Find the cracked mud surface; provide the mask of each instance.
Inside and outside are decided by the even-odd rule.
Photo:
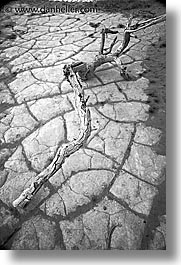
[[[75,14],[13,14],[1,13],[0,57],[1,61],[0,70],[0,193],[0,240],[1,248],[10,249],[65,249],[69,250],[90,249],[165,249],[166,214],[165,209],[165,97],[165,22],[137,32],[137,39],[132,38],[129,46],[131,49],[120,58],[128,68],[129,74],[137,78],[127,82],[121,77],[115,64],[108,63],[98,68],[93,76],[86,83],[85,96],[90,96],[88,101],[92,122],[92,132],[86,144],[78,151],[67,158],[61,169],[42,187],[25,210],[19,213],[11,207],[12,203],[31,182],[33,178],[51,162],[59,146],[76,138],[79,132],[79,121],[73,106],[74,95],[71,87],[64,77],[62,69],[65,64],[77,61],[91,62],[100,49],[100,35],[99,30],[95,33],[89,22],[100,22],[108,27],[126,24],[127,19],[124,10],[119,13],[101,11],[97,13]],[[157,3],[147,8],[145,14],[164,14],[166,9]],[[123,30],[121,29],[115,49],[119,46],[122,40]],[[112,40],[112,35],[108,39],[108,45]]]

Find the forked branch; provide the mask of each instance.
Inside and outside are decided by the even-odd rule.
[[[74,63],[71,65],[64,65],[64,75],[74,91],[74,95],[75,101],[74,106],[79,118],[80,124],[80,132],[76,140],[71,141],[68,143],[61,146],[56,153],[54,158],[50,165],[46,168],[39,174],[36,177],[28,188],[24,190],[20,196],[13,202],[13,206],[15,207],[19,206],[23,207],[26,205],[45,183],[48,180],[61,168],[66,158],[77,151],[87,140],[90,135],[91,131],[91,119],[90,112],[86,105],[87,101],[84,97],[84,90],[82,80],[87,78],[87,74],[94,72],[96,68],[107,62],[116,62],[120,70],[120,74],[126,79],[129,78],[122,63],[120,58],[129,44],[131,36],[131,34],[138,31],[146,28],[150,26],[163,21],[166,19],[166,14],[158,17],[146,20],[147,21],[139,22],[131,26],[132,21],[132,17],[130,17],[124,31],[123,39],[122,43],[115,52],[111,54],[113,48],[117,40],[117,36],[115,37],[110,46],[107,50],[104,48],[107,34],[118,34],[118,31],[113,31],[112,29],[104,28],[101,33],[102,35],[101,44],[99,53],[91,63],[82,62]]]

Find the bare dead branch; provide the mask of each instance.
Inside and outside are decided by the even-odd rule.
[[[100,50],[100,54],[103,54],[105,42],[105,31],[106,30],[102,29],[101,36],[101,43]]]
[[[118,31],[114,31],[108,28],[104,28],[103,30],[102,28],[101,34],[101,38],[100,53],[98,54],[106,55],[110,53],[111,52],[114,45],[117,39],[117,35],[114,39],[109,48],[107,48],[108,50],[109,51],[105,53],[104,50],[105,50],[104,47],[106,38],[108,34],[115,34],[119,33]]]
[[[111,53],[114,46],[117,40],[117,35],[112,42],[107,52],[104,52],[104,55],[107,55]]]
[[[78,74],[73,71],[70,65],[64,67],[64,73],[67,79],[72,87],[74,91],[75,97],[75,101],[74,106],[77,111],[79,117],[80,125],[80,132],[76,140],[71,141],[68,143],[61,146],[56,153],[54,158],[48,167],[39,174],[36,177],[28,188],[24,190],[18,198],[13,202],[13,206],[16,207],[18,206],[22,208],[26,206],[32,198],[39,190],[43,186],[45,182],[53,176],[62,166],[65,161],[65,159],[78,150],[87,140],[90,135],[91,131],[91,121],[90,112],[86,105],[87,100],[84,99],[84,92],[82,82]]]
[[[54,158],[48,167],[44,169],[41,173],[37,175],[35,179],[28,188],[24,190],[20,196],[13,202],[13,206],[15,207],[19,206],[24,207],[32,198],[44,184],[47,180],[51,178],[62,166],[65,161],[65,159],[78,150],[87,140],[90,135],[91,131],[91,121],[90,112],[86,105],[88,98],[84,100],[84,92],[82,80],[87,78],[88,73],[94,72],[96,68],[108,62],[115,62],[118,66],[120,70],[120,74],[127,80],[129,76],[126,72],[126,68],[122,63],[120,58],[123,53],[129,44],[131,36],[131,33],[144,29],[150,26],[163,21],[166,19],[166,15],[161,15],[161,16],[147,20],[142,22],[138,22],[131,26],[132,20],[132,15],[128,20],[128,22],[124,30],[123,41],[119,48],[112,54],[110,54],[114,45],[115,45],[118,36],[116,36],[109,47],[107,52],[104,52],[104,47],[107,34],[117,34],[120,32],[105,28],[101,32],[102,36],[100,50],[99,54],[95,58],[91,63],[82,62],[74,63],[71,65],[64,65],[64,74],[74,91],[75,97],[75,101],[74,106],[77,111],[79,117],[80,125],[80,132],[76,140],[71,141],[68,143],[61,146],[56,153]],[[96,24],[91,26],[96,28],[101,24]]]

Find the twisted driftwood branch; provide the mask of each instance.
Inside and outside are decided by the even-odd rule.
[[[83,80],[87,80],[87,75],[93,73],[97,67],[101,66],[103,64],[110,62],[115,62],[119,68],[120,69],[120,73],[125,79],[129,79],[125,66],[123,66],[120,58],[122,54],[124,54],[127,47],[128,46],[133,33],[146,28],[155,24],[165,21],[166,17],[165,13],[164,15],[159,16],[142,22],[137,22],[136,24],[132,25],[131,26],[132,18],[133,17],[130,17],[126,26],[125,27],[123,37],[123,41],[121,44],[114,53],[110,54],[114,45],[115,45],[117,38],[115,37],[109,48],[107,52],[104,52],[104,47],[106,39],[107,34],[116,34],[120,32],[116,31],[111,30],[113,29],[104,28],[101,32],[102,37],[101,38],[101,42],[99,55],[97,55],[93,61],[94,62],[89,63],[83,62],[73,63],[72,66],[75,72],[79,72],[80,75]]]
[[[123,41],[119,48],[112,54],[110,54],[114,45],[116,44],[117,36],[115,37],[106,53],[104,47],[107,34],[116,34],[120,32],[105,28],[101,32],[102,36],[100,50],[99,55],[95,57],[94,61],[89,64],[84,62],[78,62],[71,65],[65,65],[64,70],[64,74],[74,91],[75,97],[75,108],[79,117],[80,123],[80,132],[77,139],[70,142],[61,146],[58,150],[53,160],[47,168],[37,175],[35,179],[29,187],[23,191],[21,195],[13,202],[13,206],[15,207],[19,206],[23,207],[27,205],[27,204],[43,185],[49,179],[60,169],[65,161],[65,159],[78,150],[87,140],[90,135],[91,131],[91,121],[90,112],[86,105],[87,100],[84,99],[84,94],[82,82],[81,80],[86,79],[88,74],[94,72],[96,68],[107,62],[115,62],[118,66],[120,70],[120,74],[126,79],[130,78],[126,73],[125,68],[122,64],[120,57],[125,51],[130,42],[131,34],[139,30],[144,29],[150,26],[163,21],[166,19],[166,15],[161,15],[161,16],[147,20],[142,22],[138,22],[131,27],[132,17],[130,17],[126,26],[124,30]]]
[[[90,112],[88,108],[87,110],[86,103],[87,100],[84,99],[84,95],[83,86],[78,73],[74,73],[70,65],[64,67],[64,73],[67,79],[72,87],[74,91],[75,97],[75,101],[74,105],[80,120],[80,132],[76,140],[70,142],[61,146],[58,150],[53,160],[49,166],[39,174],[38,174],[36,178],[28,188],[24,190],[20,196],[13,202],[13,206],[15,207],[19,206],[24,207],[38,191],[48,179],[52,177],[62,166],[66,158],[78,150],[86,141],[90,135],[91,131],[91,123]]]
[[[116,36],[108,49],[108,52],[104,52],[104,48],[106,36],[109,34],[107,33],[111,34],[115,34],[119,33],[118,31],[114,31],[108,28],[103,28],[101,34],[102,34],[101,43],[100,50],[100,54],[106,55],[110,53],[111,52],[113,47],[116,42],[117,38],[117,36]]]

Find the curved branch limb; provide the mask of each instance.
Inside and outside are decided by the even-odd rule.
[[[104,55],[107,55],[111,53],[114,46],[117,40],[117,35],[112,42],[110,46],[111,47],[109,47],[107,52],[104,52]]]
[[[103,30],[102,28],[101,35],[102,35],[101,39],[100,52],[99,54],[106,55],[110,53],[111,53],[113,46],[114,46],[117,39],[117,36],[116,36],[108,49],[108,51],[106,52],[104,52],[105,41],[107,34],[115,34],[119,33],[118,31],[114,31],[108,28],[104,28]]]
[[[129,19],[126,27],[124,31],[123,40],[121,46],[117,48],[117,49],[114,53],[110,54],[110,52],[116,41],[116,37],[113,41],[108,51],[108,52],[103,53],[104,46],[105,40],[105,34],[108,33],[115,34],[120,32],[116,31],[113,31],[107,28],[103,29],[102,34],[101,51],[98,56],[95,57],[94,61],[88,64],[88,63],[83,62],[79,63],[82,64],[81,71],[79,68],[78,73],[79,71],[83,72],[83,76],[81,73],[81,78],[82,76],[85,81],[87,78],[88,73],[93,73],[97,67],[98,67],[105,63],[110,62],[116,62],[117,64],[117,60],[123,53],[127,52],[125,50],[129,44],[132,33],[145,28],[164,21],[166,18],[166,14],[159,16],[145,21],[136,23],[136,24],[131,26],[132,19],[132,15]],[[121,65],[120,69],[120,73],[126,80],[130,80],[130,78],[123,67]]]
[[[150,19],[149,19],[145,21],[137,23],[126,30],[127,32],[131,33],[136,32],[143,29],[151,26],[155,24],[160,23],[166,20],[166,14],[160,16]]]
[[[105,42],[105,31],[106,30],[102,29],[101,34],[101,40],[100,53],[98,54],[103,54]]]
[[[79,75],[72,70],[71,66],[66,66],[65,72],[65,76],[71,85],[74,90],[75,96],[75,108],[78,114],[80,122],[80,132],[76,140],[70,142],[61,146],[58,150],[53,160],[48,167],[43,170],[40,174],[38,174],[29,187],[23,191],[19,197],[13,202],[13,207],[19,207],[23,208],[29,203],[32,198],[44,184],[47,180],[51,178],[62,166],[65,161],[65,159],[75,152],[80,149],[80,148],[87,140],[90,135],[91,131],[91,121],[90,112],[88,108],[87,110],[86,103],[87,100],[84,99],[84,95],[83,86]]]
[[[166,16],[165,14],[151,19],[149,19],[145,21],[136,23],[136,24],[131,26],[132,16],[129,20],[124,30],[123,41],[121,45],[113,55],[119,57],[124,51],[128,45],[132,36],[131,32],[132,33],[133,33],[151,26],[158,23],[162,22],[166,20]]]

